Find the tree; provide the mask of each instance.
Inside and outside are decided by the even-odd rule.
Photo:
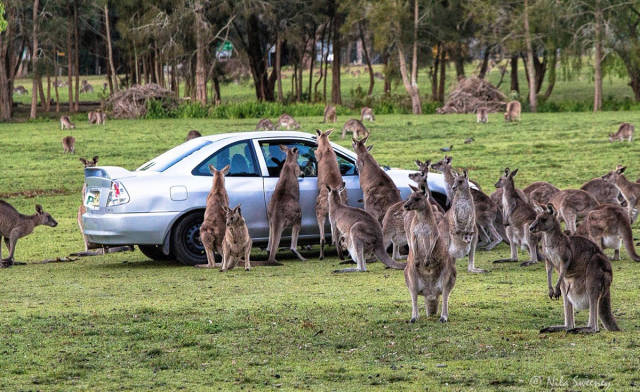
[[[38,22],[39,0],[34,0],[33,6],[32,17],[32,30],[33,28],[32,37],[33,42],[31,51],[32,67],[34,74],[32,84],[32,97],[30,115],[31,120],[36,118],[37,104],[37,99],[38,79],[39,77],[37,72],[38,66],[37,62],[39,54],[38,49]]]
[[[528,0],[524,0],[523,20],[526,48],[527,62],[526,66],[527,66],[529,78],[529,99],[530,109],[533,113],[537,111],[536,80],[534,66],[534,57],[531,33],[529,23],[529,13]]]

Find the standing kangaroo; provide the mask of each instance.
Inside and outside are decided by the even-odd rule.
[[[317,180],[318,193],[315,207],[316,215],[320,236],[320,259],[324,259],[325,235],[325,220],[329,213],[328,190],[326,185],[333,188],[339,188],[343,182],[340,170],[337,161],[337,157],[329,141],[329,137],[334,129],[330,129],[324,132],[316,129],[318,146],[314,153],[316,158],[318,175]],[[339,257],[342,258],[342,248],[338,242],[338,238],[335,226],[332,221],[331,226],[331,243],[335,245],[338,251]],[[342,204],[347,204],[347,196],[345,191],[340,194]]]
[[[366,257],[373,255],[388,267],[395,269],[404,269],[405,265],[401,263],[396,262],[390,258],[383,246],[383,236],[381,226],[377,220],[364,210],[346,205],[342,202],[340,193],[345,192],[345,185],[344,181],[339,189],[333,188],[326,186],[329,193],[329,218],[332,225],[335,225],[336,229],[340,234],[351,257],[357,264],[357,268],[349,268],[333,271],[336,272],[362,272],[366,271]]]
[[[477,123],[487,123],[488,121],[488,109],[483,107],[484,108],[479,108],[477,109],[476,118]]]
[[[406,228],[409,239],[409,254],[404,274],[406,284],[412,300],[412,316],[410,322],[415,322],[419,317],[417,298],[418,294],[424,295],[427,318],[437,312],[439,298],[442,294],[442,305],[440,322],[448,322],[448,300],[456,280],[455,259],[449,254],[447,242],[439,231],[438,224],[433,214],[428,191],[410,186],[413,191],[403,208],[408,212],[412,212],[411,219]]]
[[[635,251],[630,221],[626,210],[622,206],[611,204],[603,204],[590,211],[578,227],[576,234],[589,238],[603,250],[607,248],[614,248],[614,255],[613,260],[620,260],[620,245],[622,241],[629,255],[636,262],[640,261],[640,257]]]
[[[518,246],[527,247],[530,255],[530,260],[522,263],[521,266],[527,266],[538,262],[537,247],[539,239],[538,235],[531,232],[529,229],[530,224],[535,220],[536,214],[531,205],[518,193],[513,179],[519,170],[517,169],[510,171],[506,168],[503,175],[495,185],[498,188],[502,188],[502,205],[503,221],[506,227],[506,232],[510,245],[511,257],[507,259],[503,259],[495,260],[494,263],[511,262],[518,262]]]
[[[62,138],[63,153],[75,153],[75,138],[72,136],[66,136]]]
[[[576,223],[578,219],[582,219],[589,211],[595,208],[599,205],[598,201],[588,193],[582,190],[569,189],[558,192],[554,195],[550,201],[550,202],[559,213],[560,216],[565,223],[567,230],[573,235],[576,231]]]
[[[373,111],[374,110],[369,107],[364,106],[361,110],[361,122],[364,122],[365,120],[370,121],[375,121],[375,116]]]
[[[640,184],[629,181],[623,174],[626,169],[626,166],[618,166],[618,168],[604,175],[602,179],[611,184],[615,185],[622,195],[627,204],[628,213],[632,224],[635,223],[638,216],[638,210],[640,202]]]
[[[12,266],[14,262],[14,256],[17,240],[32,233],[35,227],[39,225],[46,225],[50,227],[56,227],[58,223],[54,219],[49,213],[45,212],[40,204],[35,206],[36,214],[28,216],[19,213],[15,208],[5,201],[0,200],[0,239],[4,238],[4,242],[9,251],[9,257],[2,260],[1,251],[1,242],[0,245],[0,268]]]
[[[61,116],[60,119],[60,124],[61,130],[68,129],[75,129],[75,124],[71,122],[70,118],[67,116]]]
[[[548,259],[546,263],[548,292],[550,298],[558,298],[563,295],[565,325],[552,326],[541,329],[540,333],[563,331],[574,333],[594,333],[599,331],[598,316],[606,329],[610,331],[616,331],[620,330],[612,313],[610,295],[610,288],[612,280],[612,271],[610,262],[598,246],[588,239],[581,236],[568,236],[562,232],[559,221],[557,219],[553,205],[549,204],[545,210],[539,211],[529,230],[534,233],[541,233],[544,252]],[[576,328],[574,320],[574,310],[580,310],[589,309],[589,321],[587,326]],[[553,268],[559,274],[555,289],[552,285],[552,278]]]
[[[388,208],[392,205],[402,200],[400,193],[394,182],[389,176],[380,166],[370,153],[373,146],[366,147],[367,137],[360,140],[352,139],[352,146],[357,155],[357,159],[356,164],[358,169],[360,186],[363,193],[364,209],[380,223],[381,223]]]
[[[301,172],[298,162],[298,158],[299,152],[297,146],[290,149],[281,144],[280,149],[286,153],[286,158],[281,170],[280,176],[268,205],[267,213],[269,222],[268,260],[266,265],[283,265],[276,261],[276,254],[279,246],[282,233],[288,227],[292,227],[290,250],[302,261],[307,260],[297,251],[297,243],[301,225],[302,214],[299,199],[300,195],[299,190],[298,178]]]
[[[619,197],[620,193],[614,184],[610,184],[599,177],[591,180],[582,185],[580,189],[585,191],[590,194],[600,203],[608,203],[618,205],[620,204]]]
[[[631,142],[632,140],[635,128],[632,124],[624,122],[620,125],[618,130],[615,134],[611,133],[609,135],[609,142],[618,141],[625,141]]]
[[[557,187],[547,182],[542,181],[538,181],[529,185],[521,191],[526,195],[526,199],[531,203],[535,202],[541,204],[545,205],[550,202],[551,198],[560,191]]]
[[[100,124],[102,125],[106,124],[106,115],[104,112],[100,111],[92,111],[88,112],[88,120],[90,124]]]
[[[325,108],[324,112],[324,116],[323,123],[332,122],[330,123],[335,123],[337,120],[337,116],[336,107],[332,105],[327,105]]]
[[[516,118],[519,122],[521,118],[521,105],[519,101],[513,101],[507,102],[506,110],[504,114],[505,121],[511,122],[516,120]]]
[[[250,270],[250,254],[252,246],[252,240],[250,236],[244,219],[241,213],[240,204],[231,210],[226,209],[226,226],[224,238],[222,246],[222,255],[223,259],[221,268],[221,272],[234,268],[239,260],[244,259],[246,271]]]
[[[343,140],[348,132],[353,134],[353,138],[358,139],[363,139],[368,138],[370,133],[360,120],[355,119],[351,119],[344,123],[342,134],[342,138]]]
[[[86,184],[83,180],[82,194],[82,198],[80,206],[78,210],[77,217],[77,222],[79,227],[82,234],[85,247],[85,252],[89,252],[90,245],[84,233],[84,229],[83,224],[82,217],[86,212],[86,208],[84,204],[86,196]],[[94,156],[90,161],[84,158],[79,158],[85,168],[96,167],[98,160],[98,156]]]
[[[225,175],[229,172],[230,166],[228,165],[218,171],[213,165],[209,165],[210,172],[213,176],[212,187],[207,197],[203,222],[200,227],[200,236],[207,258],[207,264],[199,264],[195,267],[208,268],[213,268],[219,265],[215,263],[215,252],[222,256],[223,250],[223,243],[226,227],[226,223],[227,219],[226,212],[229,206],[229,201],[227,192],[225,188]]]

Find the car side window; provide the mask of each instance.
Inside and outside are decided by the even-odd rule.
[[[280,149],[280,145],[284,145],[290,148],[297,147],[299,151],[298,164],[301,170],[301,176],[308,177],[317,177],[317,164],[314,152],[317,146],[311,142],[284,140],[267,140],[259,142],[268,169],[269,177],[279,177],[281,169],[286,158],[286,154]]]
[[[226,177],[245,177],[260,176],[253,149],[249,141],[242,141],[224,147],[213,154],[197,166],[192,172],[193,175],[202,176],[211,176],[209,165],[213,165],[216,169],[220,170],[230,164],[230,170]]]
[[[336,153],[337,157],[338,165],[342,176],[352,176],[357,175],[357,172],[355,163]]]

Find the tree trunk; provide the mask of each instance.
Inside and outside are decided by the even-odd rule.
[[[518,67],[518,55],[512,55],[511,58],[510,62],[511,68],[511,91],[515,91],[520,92],[519,88]]]
[[[462,49],[461,44],[456,44],[455,47],[455,55],[454,62],[456,70],[456,76],[457,80],[459,80],[465,77],[464,64],[463,52]]]
[[[177,64],[175,60],[174,59],[171,66],[170,79],[170,87],[171,91],[173,91],[175,96],[179,99],[179,84],[177,78],[177,71],[176,73]]]
[[[276,48],[275,69],[277,81],[277,97],[279,102],[283,102],[282,78],[281,71],[281,63],[282,47],[283,43],[281,38],[278,34],[277,37]]]
[[[300,57],[300,63],[298,67],[298,73],[297,84],[298,82],[297,91],[297,98],[298,102],[302,102],[303,84],[303,79],[304,63],[303,58],[304,60],[304,50],[302,54]]]
[[[527,58],[528,60],[526,65],[528,70],[529,78],[529,100],[530,108],[531,112],[537,112],[537,99],[536,94],[537,90],[536,85],[536,79],[534,69],[534,56],[531,37],[530,29],[529,25],[528,6],[528,0],[524,0],[524,4],[523,21],[527,54]]]
[[[268,72],[265,53],[264,37],[265,33],[261,28],[261,24],[258,14],[252,13],[248,17],[243,29],[242,29],[234,22],[233,24],[235,29],[242,38],[243,35],[242,30],[246,30],[247,40],[241,39],[238,41],[243,47],[247,55],[254,83],[257,101],[274,101],[275,97],[274,91],[276,82],[276,77],[275,70],[270,76]]]
[[[38,80],[38,91],[40,98],[40,105],[43,111],[47,111],[46,106],[47,106],[46,99],[44,91],[42,79],[41,75],[39,75]]]
[[[419,11],[419,7],[418,0],[414,0],[414,15],[413,38],[412,63],[411,74],[411,84],[413,88],[418,96],[418,102],[419,104],[418,83],[418,33]],[[412,102],[414,114],[421,114],[421,107],[419,110],[420,113],[416,113],[415,102]]]
[[[438,101],[444,102],[445,89],[446,75],[446,51],[444,47],[443,47],[440,54],[440,76],[438,92]]]
[[[106,34],[108,53],[108,59],[109,65],[111,72],[111,76],[113,79],[113,85],[112,89],[116,91],[119,90],[119,85],[113,58],[112,44],[111,40],[110,31],[109,12],[108,7],[108,1],[105,1],[104,10],[105,22]]]
[[[544,95],[544,99],[548,99],[550,96],[554,88],[556,80],[557,51],[553,47],[550,57],[550,65],[547,83],[547,87]]]
[[[439,101],[438,86],[438,74],[440,63],[440,53],[442,49],[441,43],[436,44],[436,54],[434,58],[433,67],[431,73],[432,101]]]
[[[374,73],[368,52],[367,48],[363,29],[362,22],[358,23],[360,40],[361,42],[362,54],[364,54],[364,58],[369,72],[369,83],[368,96],[371,96],[373,91],[375,82]],[[360,63],[361,63],[361,58],[359,59]]]
[[[329,46],[329,42],[331,39],[331,33],[333,26],[333,22],[330,22],[329,27],[329,33],[327,38],[327,42],[325,55],[324,60],[324,65],[323,78],[324,76],[323,85],[323,101],[326,105],[327,101],[327,90],[328,68],[328,64]]]
[[[139,72],[139,64],[137,52],[137,48],[135,44],[133,45],[134,57],[135,79],[135,84],[141,84]]]
[[[56,113],[60,113],[60,103],[58,87],[58,67],[56,62],[54,81],[54,88],[56,100]]]
[[[312,94],[313,76],[313,72],[316,54],[316,40],[318,27],[314,26],[314,31],[313,36],[311,40],[311,49],[309,67],[309,72],[308,95],[308,102],[312,102]]]
[[[594,89],[594,100],[593,111],[596,112],[602,109],[602,99],[603,87],[601,63],[602,59],[602,39],[601,35],[602,27],[602,12],[600,8],[600,1],[596,0],[595,5],[595,15],[594,38],[595,47],[594,60],[594,80],[595,84]]]
[[[67,60],[67,67],[68,89],[68,106],[67,111],[70,112],[73,110],[73,71],[72,48],[72,32],[70,28],[67,32],[67,54],[66,52]]]
[[[340,31],[343,22],[343,18],[340,14],[336,14],[334,18],[333,35],[333,51],[332,74],[332,103],[336,105],[342,105],[341,96],[341,58],[342,42]]]
[[[482,62],[478,76],[478,78],[483,79],[486,77],[486,74],[488,70],[488,64],[490,55],[490,51],[491,47],[487,46],[484,53]]]
[[[73,8],[74,16],[73,14],[74,32],[74,57],[75,79],[75,101],[74,105],[73,112],[77,112],[79,109],[79,89],[80,85],[79,76],[80,72],[79,65],[79,37],[78,14],[78,2],[79,1],[75,0]]]
[[[32,88],[32,95],[30,117],[31,119],[35,119],[37,115],[37,98],[38,80],[39,74],[37,66],[38,54],[38,39],[37,35],[38,31],[38,18],[39,0],[34,0],[32,17],[33,29],[32,37],[33,41],[31,55],[33,73]]]
[[[413,114],[421,114],[421,105],[420,98],[418,90],[417,85],[413,84],[409,77],[407,70],[407,66],[404,52],[402,43],[398,42],[396,45],[397,47],[399,64],[399,68],[405,88],[410,97],[412,104],[412,110]],[[413,78],[413,75],[410,76]]]
[[[218,76],[214,76],[213,79],[213,84],[215,93],[214,100],[215,105],[220,105],[221,103],[221,98],[220,85]]]
[[[196,100],[202,104],[203,106],[207,104],[206,78],[207,78],[205,67],[205,48],[206,46],[204,32],[204,19],[202,1],[197,0],[195,5],[196,13],[195,11],[196,23],[196,44],[197,48],[196,53]]]
[[[390,75],[391,75],[390,69],[391,63],[391,53],[387,53],[386,55],[385,53],[385,62],[384,60],[385,65],[384,69],[385,69],[383,90],[385,94],[390,94],[391,92],[391,79]]]

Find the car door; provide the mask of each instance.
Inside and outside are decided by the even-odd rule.
[[[195,167],[191,173],[195,176],[201,176],[207,186],[206,190],[207,195],[211,187],[212,181],[209,165],[213,165],[216,169],[220,170],[226,166],[230,166],[229,172],[225,177],[225,185],[229,198],[229,206],[232,208],[240,204],[251,237],[257,241],[268,241],[268,225],[264,195],[264,182],[254,146],[251,140],[243,140],[228,145],[218,150]]]

